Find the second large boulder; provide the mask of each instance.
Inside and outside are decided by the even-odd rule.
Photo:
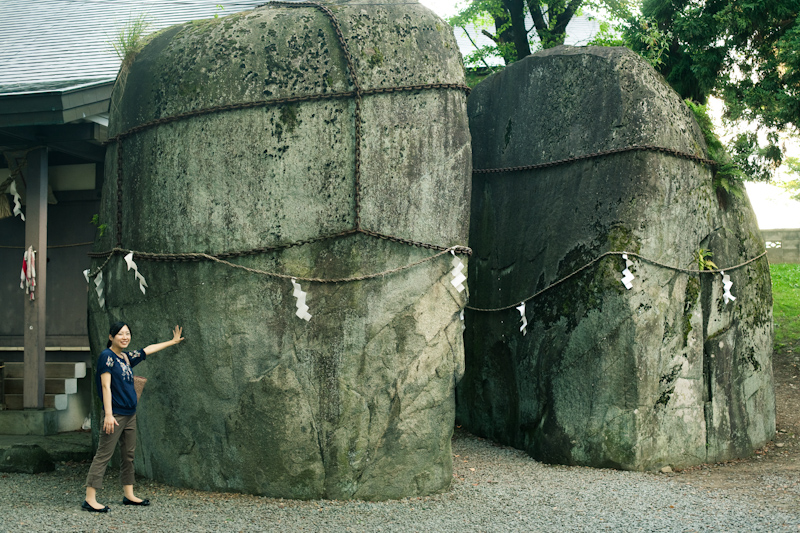
[[[470,303],[466,324],[466,374],[457,391],[457,420],[470,431],[525,450],[541,461],[639,470],[723,460],[751,453],[775,434],[772,358],[771,286],[764,244],[748,201],[714,189],[712,166],[695,158],[706,158],[704,138],[689,108],[649,65],[625,48],[559,47],[531,55],[479,84],[468,100],[475,169],[470,242],[474,252],[469,271]],[[698,256],[710,258],[717,266],[728,269],[735,301],[726,301],[722,273],[698,273]],[[621,252],[630,252],[631,290],[621,283],[626,265]],[[527,326],[522,329],[520,303],[524,302]]]

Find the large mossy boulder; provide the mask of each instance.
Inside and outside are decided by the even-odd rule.
[[[747,455],[774,436],[775,424],[772,367],[772,296],[766,256],[729,271],[735,301],[725,304],[721,274],[684,273],[679,269],[698,270],[695,252],[709,249],[717,267],[736,266],[764,253],[764,245],[748,200],[714,190],[710,165],[650,149],[587,158],[539,169],[474,175],[471,219],[470,307],[505,311],[468,311],[465,337],[466,373],[457,390],[457,420],[469,431],[525,450],[544,462],[640,470],[672,465],[683,466]],[[704,138],[689,108],[651,67],[626,48],[560,47],[524,58],[477,85],[468,102],[475,169],[489,169],[530,166],[634,146],[656,146],[706,158]],[[632,259],[633,287],[628,291],[620,281],[625,264],[620,255],[600,255],[625,251],[642,256]],[[526,301],[527,334],[520,333],[521,315],[513,306],[565,278],[563,282]]]
[[[119,254],[103,268],[106,308],[90,296],[90,335],[95,352],[105,347],[109,323],[122,318],[130,323],[136,348],[168,338],[171,325],[182,324],[187,342],[148,358],[135,371],[149,379],[138,410],[137,472],[172,485],[292,498],[383,499],[422,495],[448,489],[452,475],[451,438],[454,419],[454,387],[463,370],[463,342],[459,313],[466,299],[450,285],[451,256],[438,251],[467,243],[471,156],[464,89],[462,61],[450,26],[417,3],[383,1],[329,4],[351,57],[352,73],[330,16],[313,6],[269,4],[250,12],[170,28],[157,35],[123,70],[113,96],[109,136],[122,142],[109,145],[100,219],[110,227],[95,245],[96,252],[114,248],[118,227],[122,248],[138,252],[134,258],[149,287],[144,295]],[[263,273],[328,280],[359,277],[363,280],[328,283],[299,280],[312,316],[309,322],[297,317],[292,281]],[[249,270],[213,261],[149,260],[145,254],[206,253]],[[354,74],[362,90],[357,131]],[[409,86],[427,86],[412,90],[374,91]]]

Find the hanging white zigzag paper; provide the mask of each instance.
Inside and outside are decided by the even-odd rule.
[[[124,257],[127,264],[127,270],[134,269],[135,274],[135,278],[139,283],[140,289],[143,294],[147,294],[145,288],[148,287],[144,277],[139,273],[138,268],[136,264],[133,260],[134,253],[131,252]]]
[[[95,281],[96,285],[96,289],[98,296],[99,304],[101,308],[104,308],[104,303],[105,303],[103,295],[103,288],[102,271],[100,271]],[[90,283],[90,276],[89,278],[90,268],[83,271],[87,284]],[[98,284],[97,278],[99,278],[99,282]]]
[[[724,271],[719,271],[722,276],[724,292],[723,293],[723,297],[725,304],[727,304],[732,301],[735,301],[736,299],[730,292],[733,284],[731,280],[729,275],[725,274]]]
[[[12,181],[9,189],[9,193],[13,196],[14,206],[13,210],[13,214],[20,217],[22,221],[25,221],[25,217],[21,210],[21,200],[20,196],[17,191],[15,182]]]
[[[633,264],[633,262],[629,260],[627,254],[623,252],[622,257],[625,262],[626,266],[622,273],[624,277],[620,280],[626,288],[626,289],[630,290],[633,286],[631,282],[635,278],[629,269]]]
[[[96,292],[98,297],[99,306],[104,309],[105,301],[103,293],[104,291],[104,287],[102,271],[100,271],[95,278]]]
[[[522,302],[521,305],[515,308],[520,312],[521,316],[521,323],[520,330],[525,337],[527,330],[527,324],[528,324],[525,312],[526,306],[525,302]]]
[[[463,291],[466,287],[462,284],[467,278],[463,273],[464,265],[462,261],[456,256],[453,250],[450,251],[453,256],[452,264],[454,268],[451,272],[452,278],[451,283],[456,289],[459,293]]]
[[[312,316],[308,311],[309,307],[306,303],[307,292],[302,291],[300,284],[297,283],[295,278],[292,278],[291,281],[294,288],[293,296],[297,298],[296,306],[297,306],[296,316],[307,321],[309,321]]]

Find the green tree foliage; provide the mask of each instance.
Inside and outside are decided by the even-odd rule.
[[[480,48],[465,58],[467,63],[480,64],[490,57],[501,57],[507,64],[525,57],[538,48],[550,48],[564,43],[567,25],[582,8],[592,6],[602,6],[617,17],[622,18],[629,16],[628,5],[629,0],[551,0],[548,4],[538,0],[472,0],[456,15],[448,19],[449,24],[466,30],[469,25],[481,28],[482,33],[491,39],[494,44]]]
[[[782,131],[796,134],[800,113],[800,28],[797,20],[800,0],[643,0],[640,16],[631,19],[624,25],[623,38],[626,44],[649,61],[682,97],[704,104],[711,95],[719,96],[725,103],[725,119],[746,122],[767,133],[765,146],[760,146],[756,133],[742,133],[728,146],[732,159],[751,180],[768,180],[783,158],[776,133]]]
[[[792,194],[791,198],[800,202],[800,179],[794,177],[794,179],[781,182],[779,185]],[[800,159],[792,157],[787,157],[784,162],[790,173],[796,176],[800,176]]]
[[[640,16],[629,20],[625,33],[626,44],[644,56],[652,55],[653,40],[669,44],[664,59],[657,67],[671,85],[683,96],[703,104],[709,95],[714,94],[724,97],[731,119],[761,120],[766,126],[781,128],[794,125],[800,116],[800,94],[796,93],[800,85],[800,58],[796,53],[800,46],[800,28],[797,23],[800,0],[712,0],[699,2],[691,0],[643,0]]]
[[[711,119],[708,114],[707,106],[699,104],[687,99],[686,103],[693,112],[703,134],[711,159],[717,162],[717,166],[714,170],[713,185],[719,194],[721,189],[738,198],[743,198],[744,188],[742,181],[745,177],[740,164],[728,152],[716,133]]]

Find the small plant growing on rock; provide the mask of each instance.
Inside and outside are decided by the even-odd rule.
[[[96,226],[99,231],[99,236],[102,238],[109,225],[104,223],[101,224],[99,220],[99,214],[94,214],[89,222],[93,225]]]
[[[124,65],[132,61],[133,57],[142,49],[145,43],[144,37],[150,27],[150,23],[145,14],[140,14],[137,18],[130,20],[124,27],[120,29],[114,40],[110,43],[119,57],[122,61]]]
[[[697,263],[699,271],[710,270],[718,270],[717,265],[709,258],[713,256],[713,253],[711,251],[706,249],[700,248],[694,252],[694,258]]]

